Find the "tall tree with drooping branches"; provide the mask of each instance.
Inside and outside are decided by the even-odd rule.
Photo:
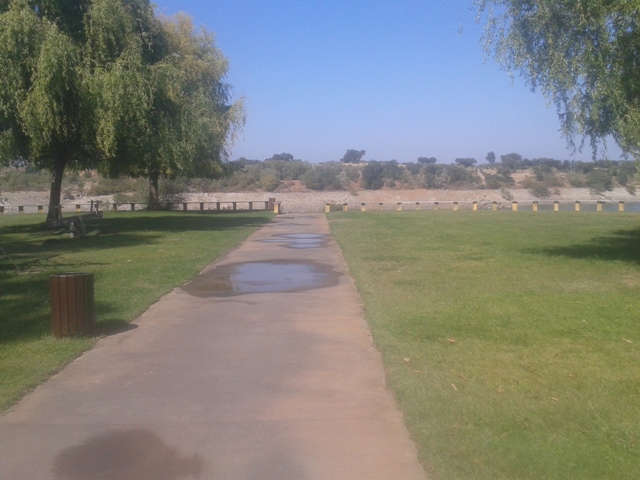
[[[508,72],[519,72],[533,89],[537,88],[556,105],[563,134],[574,149],[581,149],[587,139],[595,156],[602,143],[610,134],[624,151],[637,156],[640,152],[640,0],[474,0],[481,18],[485,18],[484,47]],[[578,145],[574,140],[577,136],[581,139]]]

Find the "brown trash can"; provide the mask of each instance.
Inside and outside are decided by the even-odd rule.
[[[53,334],[56,338],[93,333],[95,316],[94,299],[94,274],[82,273],[68,273],[57,275],[50,275],[49,281],[51,316]]]

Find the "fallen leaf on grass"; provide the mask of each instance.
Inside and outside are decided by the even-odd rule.
[[[404,361],[407,363],[409,363],[411,359],[406,357],[405,356]]]
[[[623,337],[623,341],[629,344],[632,344],[633,342],[631,340],[625,339]]]
[[[477,465],[482,468],[484,468],[484,466],[482,462],[479,458],[475,457],[473,460],[473,462]]]
[[[453,390],[458,391],[457,387],[452,383],[451,384],[451,388],[452,386]]]
[[[452,337],[448,339],[448,342],[453,344],[454,343],[458,342],[457,341],[454,337]]]
[[[499,386],[501,387],[498,387],[497,392],[500,393],[504,393],[505,391],[504,387],[503,386]]]
[[[551,400],[554,401],[558,402],[559,400],[558,398],[554,397],[550,397]]]

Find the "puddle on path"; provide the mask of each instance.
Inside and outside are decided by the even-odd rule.
[[[279,293],[298,292],[337,285],[340,274],[334,271],[331,266],[313,261],[275,260],[260,262],[247,262],[222,265],[196,277],[192,282],[181,288],[191,295],[202,298],[215,297],[225,297],[256,293]]]
[[[281,234],[271,235],[275,238],[271,239],[258,240],[261,242],[266,243],[275,243],[287,248],[297,249],[320,248],[328,246],[331,237],[327,234],[303,233],[296,233],[292,234]]]

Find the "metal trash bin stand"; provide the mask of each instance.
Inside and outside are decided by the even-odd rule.
[[[94,330],[95,315],[94,298],[94,274],[82,273],[65,273],[67,274],[50,275],[49,282],[52,331],[56,338],[78,335],[92,334]]]

